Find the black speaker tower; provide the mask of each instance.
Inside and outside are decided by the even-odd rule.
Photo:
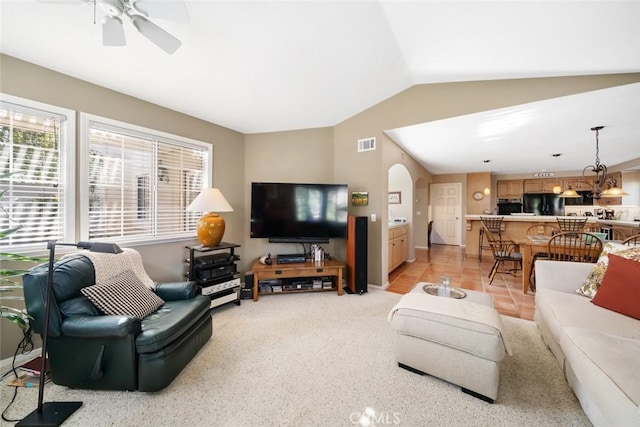
[[[357,217],[355,216],[349,216],[348,221],[347,251],[347,286],[350,293],[362,294],[367,292],[368,274],[368,217],[364,216]]]

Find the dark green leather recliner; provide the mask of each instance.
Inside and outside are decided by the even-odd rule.
[[[193,282],[157,283],[156,294],[166,302],[160,309],[141,320],[130,316],[103,315],[80,291],[82,287],[95,285],[95,274],[92,261],[78,253],[56,262],[54,266],[52,302],[49,326],[48,351],[52,380],[55,384],[81,389],[158,391],[169,385],[212,335],[212,320],[209,312],[210,300],[207,296],[196,295],[197,285]],[[48,274],[48,264],[36,266],[23,277],[24,293],[27,311],[33,318],[31,322],[34,332],[42,334],[45,312],[44,307]]]

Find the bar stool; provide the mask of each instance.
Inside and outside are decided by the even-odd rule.
[[[587,217],[556,217],[557,222],[560,229],[564,232],[581,232],[584,228],[588,219]]]
[[[483,227],[480,227],[479,234],[479,260],[483,259],[482,258],[482,253],[483,249],[491,249],[491,246],[483,246],[484,228],[485,226],[488,231],[492,233],[497,234],[498,238],[497,240],[502,240],[501,233],[501,227],[503,220],[504,216],[480,216]]]

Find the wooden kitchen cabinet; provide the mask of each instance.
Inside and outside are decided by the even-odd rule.
[[[579,191],[589,191],[593,190],[594,184],[594,179],[590,177],[585,177],[580,179],[567,181],[567,186],[571,185],[572,189]]]
[[[523,180],[502,180],[497,182],[497,198],[502,199],[522,198],[523,188]]]
[[[408,257],[408,243],[409,237],[408,233],[409,227],[408,225],[394,227],[389,229],[388,264],[389,272],[393,270],[405,262]]]
[[[553,193],[554,186],[559,185],[563,191],[564,189],[563,184],[563,180],[555,178],[549,179],[532,179],[524,181],[524,193]]]

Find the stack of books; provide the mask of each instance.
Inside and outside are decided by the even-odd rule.
[[[9,386],[24,387],[37,387],[39,386],[41,371],[41,356],[31,360],[18,367],[17,370],[19,372],[19,376],[8,383]],[[45,362],[45,383],[50,381],[49,363],[48,358]]]

